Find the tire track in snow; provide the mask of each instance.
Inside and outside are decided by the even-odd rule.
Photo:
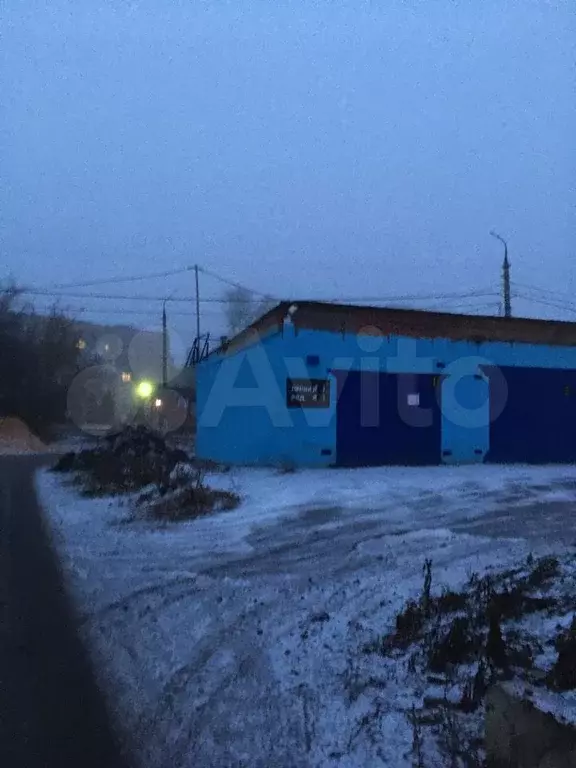
[[[100,622],[110,613],[120,610],[128,610],[133,602],[143,598],[152,596],[160,593],[172,587],[184,584],[196,584],[196,576],[192,577],[179,577],[175,579],[171,579],[164,582],[152,584],[142,588],[135,590],[127,595],[100,608],[89,615],[84,617],[80,624],[81,626],[88,622]]]
[[[373,583],[367,586],[354,589],[354,583],[343,584],[329,595],[325,595],[325,601],[321,604],[316,603],[318,608],[339,612],[346,606],[353,604],[355,608],[354,612],[348,614],[348,624],[354,621],[354,617],[364,617],[371,608],[370,603],[374,597],[374,593],[379,587],[378,578],[380,574],[372,574]],[[206,711],[209,706],[214,710],[228,691],[227,701],[231,701],[230,688],[238,681],[239,671],[228,674],[216,688],[206,703],[202,706],[203,720],[210,722],[210,712]],[[416,592],[419,588],[421,580],[420,574],[415,575],[414,566],[414,554],[422,555],[422,537],[409,547],[403,556],[402,570],[410,574]],[[196,735],[196,741],[200,743],[203,729],[202,723],[198,724],[190,729],[182,728],[188,734],[184,744],[178,751],[179,758],[186,753],[191,733]],[[472,547],[470,552],[472,556],[494,551],[494,541],[484,541],[480,547]],[[439,568],[450,563],[451,556],[444,554],[442,545],[429,553],[444,555],[438,559]],[[289,626],[284,624],[281,632],[284,636],[303,624],[300,619]],[[395,563],[394,572],[397,577],[399,562]],[[214,645],[220,644],[219,638],[214,638]],[[394,712],[394,707],[388,711],[391,716]],[[377,597],[377,601],[381,602],[381,592]],[[343,566],[342,571],[351,570]],[[399,598],[399,602],[403,602],[403,598]],[[194,714],[199,714],[197,709]],[[246,647],[245,642],[242,647]]]
[[[286,691],[280,690],[272,672],[262,661],[266,648],[254,646],[255,619],[262,620],[263,607],[258,606],[248,612],[242,611],[231,618],[216,634],[212,634],[203,642],[201,652],[177,670],[164,687],[161,698],[157,700],[153,717],[140,722],[137,732],[143,736],[147,733],[155,733],[155,741],[163,742],[164,738],[158,731],[158,725],[172,723],[183,712],[189,711],[188,719],[180,722],[179,734],[170,753],[170,766],[184,765],[183,760],[191,758],[190,743],[200,745],[204,742],[202,734],[215,719],[214,714],[222,700],[230,701],[249,682],[254,691],[268,691],[265,696],[258,696],[265,702],[274,700],[293,699],[295,690],[301,687],[301,682]],[[365,605],[365,599],[372,597],[377,584],[359,585],[352,584],[339,584],[329,592],[315,588],[309,591],[316,595],[314,611],[328,610],[334,613],[351,604]],[[225,652],[237,660],[234,667],[222,671],[206,700],[192,710],[186,700],[188,689],[203,678],[203,672],[211,667],[211,662]],[[288,625],[284,620],[279,637],[275,638],[276,644],[282,636],[301,631],[309,623],[311,606],[302,606],[299,598],[303,593],[293,593],[293,600],[296,611]],[[273,605],[263,606],[269,615],[264,622],[273,628],[278,624]],[[292,709],[293,728],[304,727],[302,720],[303,714]],[[247,679],[246,670],[253,669],[255,664],[260,673],[256,682]],[[281,713],[277,708],[269,717],[269,727],[273,729]],[[191,752],[197,757],[199,747]],[[319,591],[323,599],[319,603],[318,596]],[[230,645],[230,637],[236,640]]]
[[[258,604],[249,610],[240,610],[229,616],[224,624],[220,623],[218,631],[210,634],[194,649],[194,657],[179,667],[165,684],[159,697],[155,703],[154,712],[146,714],[138,721],[135,730],[137,741],[145,740],[145,734],[155,733],[155,741],[164,739],[158,733],[158,729],[186,711],[188,706],[176,707],[176,700],[180,697],[186,698],[189,687],[194,684],[194,678],[202,678],[204,672],[215,658],[225,652],[238,660],[234,668],[223,671],[218,682],[202,704],[189,714],[188,719],[193,723],[182,722],[180,730],[187,733],[191,728],[198,737],[202,729],[200,723],[210,719],[210,710],[216,706],[223,693],[241,680],[241,669],[254,662],[255,654],[265,654],[267,649],[253,644],[258,619],[262,620],[264,611],[272,609],[272,617],[264,622],[273,626],[278,623],[273,613],[275,605],[263,606]],[[299,630],[310,613],[310,607],[298,599],[302,593],[297,591],[292,598],[297,609],[288,627],[284,623],[283,633]],[[316,601],[316,609],[323,606],[334,611],[333,598],[337,598],[338,607],[348,602],[350,598],[340,584],[329,593],[323,590],[324,601],[321,605]],[[257,687],[269,686],[272,676],[269,670]],[[352,599],[357,599],[361,594],[373,592],[373,587],[368,587],[356,592]],[[188,740],[180,746],[177,753],[182,754],[187,750]],[[198,721],[199,712],[203,713],[202,721]],[[235,641],[230,644],[231,636]]]
[[[323,531],[321,536],[283,542],[281,547],[206,569],[194,578],[178,578],[138,590],[104,608],[104,617],[151,594],[161,596],[161,601],[152,611],[149,604],[137,615],[156,621],[176,601],[200,594],[204,607],[204,616],[214,611],[218,594],[229,583],[233,588],[238,584],[258,600],[273,585],[264,583],[273,571],[279,594],[284,595],[280,611],[291,615],[290,622],[278,618],[278,601],[246,608],[236,590],[232,592],[225,604],[238,604],[237,610],[214,622],[214,629],[207,629],[203,640],[191,649],[193,655],[176,669],[165,682],[151,712],[145,712],[138,719],[133,732],[142,754],[153,758],[149,765],[171,768],[196,764],[213,765],[203,745],[221,726],[223,713],[219,711],[222,701],[234,702],[247,687],[251,692],[251,706],[267,723],[262,730],[273,733],[280,711],[266,712],[266,701],[292,702],[285,708],[293,730],[300,730],[300,740],[312,742],[312,734],[305,735],[304,713],[295,711],[295,686],[281,691],[270,665],[254,662],[273,647],[290,640],[290,635],[300,631],[312,609],[346,615],[347,623],[381,612],[383,597],[390,603],[402,602],[388,591],[385,574],[393,572],[396,580],[411,576],[416,592],[420,583],[419,568],[415,568],[415,557],[423,558],[422,540],[428,538],[426,530],[397,530],[382,532],[379,526],[370,526],[370,533],[357,542],[357,530],[336,531],[336,546],[329,547],[324,563],[319,564],[318,549],[325,550],[333,532]],[[454,555],[443,551],[446,540],[435,538],[436,546],[429,550],[439,568],[449,564]],[[193,591],[187,589],[169,597],[166,591],[209,577],[204,589]],[[362,548],[376,541],[384,542],[380,555],[362,554]],[[203,701],[191,707],[190,694],[200,683],[204,686]],[[256,627],[260,621],[265,628],[267,645],[254,644]],[[475,553],[494,549],[494,541],[475,539]],[[228,663],[219,667],[218,660],[223,654],[229,657]],[[298,654],[305,658],[308,652],[302,643]],[[128,646],[127,652],[137,660],[137,652]],[[314,585],[309,587],[309,573],[313,573]],[[268,691],[262,700],[255,692]],[[269,748],[260,744],[261,753]],[[121,616],[114,624],[123,624]],[[409,538],[399,542],[403,534]]]

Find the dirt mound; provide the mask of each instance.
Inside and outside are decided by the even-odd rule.
[[[171,448],[162,437],[143,426],[130,426],[117,433],[109,435],[101,439],[94,448],[64,454],[53,469],[58,472],[82,472],[89,483],[91,493],[117,493],[137,490],[151,484],[156,484],[163,488],[168,486],[171,474],[179,463],[189,463],[190,459],[184,451]]]
[[[48,450],[46,445],[35,435],[30,430],[25,423],[18,418],[14,417],[0,417],[0,454],[40,453]]]

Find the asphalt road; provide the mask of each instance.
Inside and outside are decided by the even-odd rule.
[[[0,457],[0,767],[7,768],[125,768],[127,764],[115,741],[102,696],[96,685],[89,660],[76,632],[75,614],[65,592],[58,563],[47,538],[33,488],[33,472],[47,459],[23,457]]]

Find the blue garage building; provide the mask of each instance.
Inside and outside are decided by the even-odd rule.
[[[555,463],[576,461],[576,323],[465,315],[299,301],[281,303],[247,329],[210,354],[197,368],[197,455],[201,458],[231,464],[286,466],[332,466],[429,465],[444,463],[501,462]]]

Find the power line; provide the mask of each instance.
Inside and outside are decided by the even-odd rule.
[[[235,281],[223,277],[200,266],[198,268],[200,272],[230,286],[264,298],[275,298],[254,289],[251,289],[244,285]]]
[[[159,295],[131,295],[96,293],[81,293],[66,291],[57,291],[42,289],[26,288],[21,292],[28,295],[45,296],[56,298],[69,298],[86,299],[109,300],[142,301],[148,302],[152,301],[172,303],[191,303],[196,301],[196,296],[167,297]],[[207,297],[199,301],[206,303],[218,303],[227,304],[236,301],[243,303],[250,302],[244,299],[232,300],[221,297]]]
[[[572,304],[568,304],[567,302],[558,301],[554,301],[542,298],[540,298],[520,293],[519,292],[518,296],[526,300],[531,301],[535,303],[565,310],[570,312],[576,314],[576,306]]]
[[[192,266],[185,267],[161,272],[127,276],[123,277],[121,276],[85,282],[68,283],[52,285],[51,288],[60,289],[83,287],[89,287],[99,285],[113,284],[140,281],[149,279],[153,279],[172,276],[194,270]]]
[[[561,308],[576,309],[576,304],[571,301],[566,301],[561,298],[555,298],[540,296],[535,296],[525,292],[517,292],[517,295],[521,298],[538,303],[544,303],[544,302],[556,305]]]
[[[187,266],[153,273],[147,273],[79,282],[52,285],[45,289],[30,287],[22,292],[32,295],[48,295],[56,298],[65,297],[85,299],[89,298],[107,300],[145,301],[163,301],[167,300],[165,295],[147,296],[132,296],[95,293],[83,294],[65,292],[70,288],[88,288],[94,286],[127,283],[173,276],[193,271],[195,266]],[[459,299],[470,297],[485,297],[495,295],[489,288],[487,291],[476,290],[465,293],[453,293],[422,295],[399,295],[355,297],[347,296],[324,299],[299,299],[309,301],[324,301],[336,303],[362,303],[418,301]],[[254,296],[280,301],[281,299],[248,287],[238,282],[227,278],[203,267],[197,266],[200,272],[234,288],[245,291]],[[220,297],[208,297],[200,300],[204,303],[248,303],[251,299]],[[169,297],[171,302],[195,302],[196,296],[186,296],[184,297]]]
[[[64,312],[75,313],[81,315],[88,314],[105,315],[103,316],[117,315],[121,316],[126,315],[156,317],[160,316],[157,311],[147,310],[119,309],[99,309],[69,306],[64,308]],[[195,317],[196,313],[192,311],[188,312],[184,311],[169,312],[169,317]],[[215,313],[209,312],[210,316],[216,316],[220,313]]]
[[[133,282],[151,279],[155,279],[173,276],[194,270],[196,266],[187,266],[171,270],[166,270],[161,272],[140,274],[134,275],[100,279],[92,281],[77,282],[52,285],[51,288],[60,289],[86,287],[111,284]],[[264,297],[268,297],[268,295],[257,290],[251,289],[240,283],[226,278],[214,272],[198,265],[198,270],[204,274],[213,278],[223,283],[239,289],[246,290],[252,294]]]
[[[340,302],[344,303],[349,302],[376,302],[389,301],[393,302],[404,301],[450,300],[451,299],[459,299],[483,297],[489,297],[497,295],[493,289],[483,289],[466,292],[435,294],[424,295],[420,294],[406,295],[371,296],[365,297],[341,297],[328,300],[308,299],[311,301],[328,301],[336,303]]]
[[[161,307],[150,309],[139,309],[119,307],[107,307],[79,306],[72,304],[62,304],[62,311],[81,314],[88,313],[103,315],[132,315],[151,316],[155,317],[161,315]],[[195,316],[195,312],[178,309],[169,310],[169,316],[190,317]],[[203,312],[210,316],[220,316],[221,312],[217,310],[207,309]],[[44,305],[37,308],[41,311],[49,311],[53,307]]]
[[[299,299],[302,301],[326,301],[335,303],[381,301],[398,301],[429,300],[474,297],[484,297],[498,295],[494,290],[489,288],[462,293],[435,294],[430,296],[414,295],[367,297],[352,297],[348,296],[331,298],[327,300],[323,299]],[[252,289],[238,282],[223,277],[199,265],[198,269],[204,274],[212,277],[223,283],[258,296],[265,298],[271,298],[280,301],[277,297]],[[226,303],[230,300],[225,298],[221,300]],[[237,300],[243,303],[250,300]]]
[[[82,307],[66,305],[64,311],[81,315],[88,314],[105,316],[116,315],[120,316],[125,315],[158,317],[160,310],[140,310],[128,308],[104,308]],[[455,309],[469,309],[492,308],[498,306],[498,302],[481,302],[483,303],[462,304],[458,304],[447,307],[442,305],[435,305],[426,309],[434,311],[452,311]],[[169,312],[169,317],[196,317],[195,311],[173,310]],[[220,312],[209,310],[204,310],[204,314],[214,317],[220,316]]]
[[[493,290],[477,290],[468,292],[421,295],[422,294],[355,297],[346,296],[328,299],[308,298],[300,301],[331,303],[378,302],[392,301],[396,302],[405,301],[447,300],[455,299],[460,300],[468,298],[481,298],[499,295]],[[70,298],[106,300],[149,301],[183,303],[190,303],[196,300],[196,296],[167,297],[160,295],[129,295],[98,293],[82,293],[35,288],[24,288],[21,293],[29,295]],[[233,303],[249,303],[251,299],[229,299],[225,297],[207,297],[199,301],[206,303],[228,304]]]
[[[459,303],[453,304],[448,307],[444,305],[434,305],[428,308],[429,310],[436,311],[441,311],[452,312],[457,309],[461,311],[464,310],[496,309],[497,309],[501,303],[497,301],[492,301],[490,302],[485,302]],[[495,298],[499,294],[493,294]]]
[[[554,299],[558,298],[560,299],[564,298],[570,302],[574,301],[573,300],[573,296],[569,294],[542,288],[522,283],[512,282],[512,285],[515,287],[523,288],[528,290],[535,291],[544,295],[552,297]]]

